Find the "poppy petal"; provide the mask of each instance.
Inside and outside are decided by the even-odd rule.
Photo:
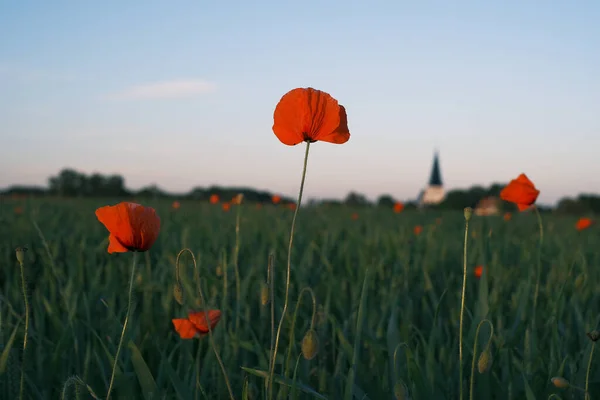
[[[172,322],[176,331],[182,339],[191,339],[197,336],[198,332],[193,323],[186,319],[172,319]]]
[[[339,105],[339,113],[340,121],[338,126],[336,130],[329,134],[319,136],[317,140],[337,144],[342,144],[348,141],[350,137],[350,133],[349,131],[346,111],[344,106]]]
[[[205,312],[202,311],[198,312],[192,312],[194,311],[188,313],[188,317],[190,321],[194,324],[196,329],[201,333],[206,333],[209,331],[206,319]],[[221,315],[221,310],[208,310],[208,318],[210,322],[210,326],[211,330],[216,326],[220,319]]]
[[[115,235],[111,233],[109,236],[109,245],[107,250],[109,254],[116,253],[120,253],[129,252],[130,250],[121,243]]]

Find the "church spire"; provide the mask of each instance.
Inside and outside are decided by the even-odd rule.
[[[439,164],[439,162],[438,153],[436,149],[434,156],[433,164],[429,182],[429,186],[443,186],[441,176]]]

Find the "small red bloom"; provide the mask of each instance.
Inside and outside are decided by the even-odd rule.
[[[190,339],[203,336],[209,332],[209,326],[206,320],[207,315],[210,323],[210,329],[212,330],[216,326],[220,319],[221,315],[221,310],[208,310],[206,314],[204,311],[199,312],[189,311],[187,319],[171,319],[175,329],[182,339]]]
[[[525,174],[520,174],[517,178],[513,180],[501,191],[500,196],[503,200],[515,203],[520,211],[524,211],[525,210],[535,203],[540,191],[536,189],[532,181],[531,182]]]
[[[579,219],[576,224],[576,229],[579,231],[585,230],[593,225],[594,221],[589,218],[585,218],[585,217]]]

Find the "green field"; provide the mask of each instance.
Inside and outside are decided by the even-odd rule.
[[[465,228],[464,213],[408,212],[397,214],[382,208],[359,209],[314,207],[300,209],[293,246],[290,303],[278,351],[274,390],[282,398],[318,398],[313,391],[328,399],[394,399],[394,386],[404,383],[412,399],[457,399],[459,395],[459,333]],[[181,340],[174,330],[170,319],[185,317],[189,308],[200,309],[190,254],[180,256],[186,304],[180,306],[173,297],[176,257],[181,249],[190,248],[198,261],[206,305],[224,313],[212,334],[236,398],[258,399],[265,399],[265,381],[255,370],[268,371],[272,328],[270,305],[261,306],[261,286],[266,282],[269,255],[274,254],[275,325],[279,320],[284,298],[288,240],[293,210],[248,204],[223,212],[219,206],[184,201],[176,212],[166,200],[139,201],[156,209],[161,218],[161,234],[150,251],[139,254],[134,289],[134,304],[117,369],[113,399],[229,399],[226,383],[208,338]],[[498,217],[473,217],[469,224],[464,332],[464,399],[469,399],[476,328],[484,318],[494,324],[490,350],[494,361],[486,373],[477,372],[477,359],[488,342],[490,326],[482,323],[475,360],[473,399],[546,399],[554,392],[563,399],[584,399],[584,393],[576,388],[558,389],[549,380],[557,375],[584,389],[593,342],[585,334],[598,328],[600,316],[600,230],[594,227],[580,233],[574,229],[576,218],[543,214],[544,239],[539,259],[539,229],[535,213],[516,213],[510,222]],[[31,311],[25,362],[25,399],[60,399],[68,381],[65,398],[92,398],[83,382],[104,400],[127,307],[129,278],[133,254],[107,254],[108,232],[93,214],[97,207],[119,202],[115,200],[4,200],[0,204],[0,399],[19,399],[25,311],[20,268],[14,253],[17,246],[27,246],[24,264]],[[319,342],[318,354],[311,360],[303,359],[300,344],[311,323],[313,303],[307,290],[295,313],[301,289],[310,287],[316,296],[315,328]],[[589,391],[591,399],[600,397],[600,354],[591,360]],[[541,264],[538,304],[533,308],[538,260]],[[476,265],[485,265],[486,273],[479,280],[472,275]],[[415,224],[425,228],[417,237],[413,232]],[[242,214],[236,236],[236,214]],[[23,206],[23,214],[14,213],[15,206]]]

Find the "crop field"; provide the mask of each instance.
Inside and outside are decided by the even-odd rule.
[[[462,345],[463,399],[586,399],[600,398],[600,355],[593,355],[600,316],[600,231],[595,227],[577,232],[574,218],[542,213],[543,241],[535,211],[514,212],[512,218],[471,216],[466,234],[463,212],[407,211],[396,213],[386,208],[314,207],[299,207],[292,250],[288,309],[282,325],[272,382],[273,398],[324,399],[458,399],[460,394],[460,328],[463,273],[466,268]],[[128,307],[131,269],[136,256],[131,309],[117,362],[112,395],[114,399],[230,399],[229,386],[236,399],[266,399],[272,349],[285,299],[289,236],[294,210],[270,204],[260,207],[243,201],[226,211],[217,203],[183,201],[176,210],[168,200],[136,199],[141,204],[154,208],[161,219],[160,233],[152,248],[145,252],[107,253],[108,231],[93,214],[98,207],[117,204],[120,199],[3,199],[0,205],[0,399],[19,399],[22,369],[25,399],[105,399]],[[182,340],[171,320],[187,317],[188,311],[205,309],[221,311],[219,322],[204,336]],[[176,268],[178,256],[183,305],[177,301]],[[27,343],[23,352],[26,312],[23,287],[27,294],[28,320]]]

